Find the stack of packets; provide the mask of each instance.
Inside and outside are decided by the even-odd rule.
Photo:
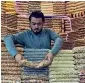
[[[68,41],[64,41],[62,47],[62,49],[68,49],[66,50],[70,49],[69,50],[73,48],[73,42]]]
[[[44,14],[45,15],[47,16],[51,15],[52,17],[53,13],[53,2],[51,2],[45,1],[47,2],[42,1],[41,4],[41,10]]]
[[[3,37],[8,34],[11,34],[12,32],[12,34],[17,32],[13,31],[17,28],[17,16],[14,14],[7,14],[5,13],[1,15],[1,26],[2,24],[1,29],[1,36]],[[9,31],[9,29],[10,29],[10,30]]]
[[[4,20],[5,18],[5,14],[4,3],[6,2],[2,1],[1,4],[1,25],[4,25],[5,24]]]
[[[85,46],[81,46],[79,47],[74,47],[73,50],[75,59],[75,63],[76,67],[78,70],[80,74],[79,75],[80,79],[80,83],[85,83]]]
[[[13,29],[16,29],[17,27],[17,15],[9,14],[5,14],[5,25]],[[12,31],[12,33],[13,33],[13,32]]]
[[[45,22],[44,27],[46,27],[56,32],[57,33],[61,32],[61,26],[62,28],[61,24],[62,22],[60,21],[62,20],[56,17],[54,19],[54,16],[45,16]]]
[[[85,37],[85,26],[83,27],[82,27],[78,29],[79,33],[82,37],[82,38]],[[85,18],[84,21],[85,23]]]
[[[68,2],[65,4],[66,8],[67,15],[71,17],[70,13],[71,14],[72,12],[72,16],[75,10],[75,6],[74,8],[75,4],[75,2]]]
[[[64,31],[66,32],[70,32],[71,30],[71,26],[69,25],[71,25],[69,20],[67,19],[65,19],[64,22]]]
[[[29,13],[28,13],[30,16],[30,13],[36,10],[41,10],[41,2],[39,1],[29,1]]]
[[[10,33],[15,33],[15,32],[8,30],[7,27],[9,27],[11,29],[16,29],[17,27],[17,18],[14,6],[14,2],[10,1],[2,1],[1,4],[1,26],[2,24],[1,29],[1,36],[4,37],[6,35]]]
[[[16,14],[15,7],[15,2],[13,1],[4,1],[3,6],[6,14]]]
[[[81,36],[79,32],[77,31],[71,31],[73,32],[69,32],[68,35],[67,40],[69,41],[73,41],[81,38]]]
[[[22,60],[22,64],[23,62],[22,67],[22,73],[21,78],[23,83],[29,82],[29,83],[33,82],[31,83],[41,83],[41,82],[45,83],[49,83],[49,75],[48,77],[49,73],[49,69],[46,65],[47,62],[46,61],[44,62],[43,60],[48,52],[50,50],[48,49],[25,49],[24,52],[24,58],[27,60]],[[39,65],[39,66],[36,65],[40,64]]]
[[[53,2],[53,14],[58,15],[65,15],[65,2],[59,1],[57,2]]]
[[[77,18],[74,19],[71,19],[72,25],[72,30],[75,31],[79,29],[80,28],[84,27],[85,25],[85,16]],[[85,8],[85,7],[84,6],[84,8]]]
[[[28,6],[29,2],[27,1],[15,1],[15,9],[17,13],[17,14],[24,15],[28,15],[29,9],[29,4]]]
[[[52,18],[53,27],[52,27],[55,32],[57,33],[61,32],[62,25],[61,27],[62,23],[62,20],[58,18],[54,17],[56,18]]]
[[[5,1],[1,1],[1,14],[4,14],[5,12],[4,5]]]
[[[12,56],[8,53],[6,48],[5,47],[4,43],[2,41],[1,46],[1,83],[21,83],[21,67],[19,65]],[[18,48],[17,49],[20,54],[23,54],[22,50]]]
[[[4,35],[5,37],[8,33],[7,27],[5,26],[1,26],[1,37],[3,41]]]
[[[68,33],[68,38],[67,36],[68,41],[74,41],[75,42],[79,39],[82,40],[85,36],[85,28],[81,27],[83,28],[77,29],[79,30],[73,31]],[[83,42],[82,41],[82,43],[83,43]],[[75,41],[75,40],[76,40],[76,41]]]
[[[74,41],[74,47],[85,46],[85,38],[81,38],[83,39],[78,39]]]
[[[74,55],[72,51],[73,50],[61,50],[54,58],[54,59],[50,67],[49,68],[49,75],[50,83],[79,83],[78,71],[76,69],[75,71],[75,66],[74,63],[75,65],[74,59],[73,55],[74,57]]]
[[[59,34],[63,39],[65,42],[66,40],[67,33],[63,32],[59,33]]]
[[[66,4],[66,8],[67,14],[71,16],[72,18],[76,18],[80,17],[84,15],[83,11],[85,10],[85,2],[83,1],[80,1],[76,2],[67,2]],[[71,15],[72,13],[72,17]],[[76,28],[75,27],[75,29],[76,29]]]
[[[29,20],[27,15],[17,15],[17,29],[21,30],[25,30],[29,29]]]
[[[46,17],[45,15],[45,22],[43,27],[51,29],[54,29],[52,27],[53,25],[52,21],[52,17],[50,16]]]
[[[29,11],[29,1],[16,1],[15,4],[15,8],[18,15],[17,16],[17,29],[21,30],[25,30],[29,28],[29,18],[28,20],[29,15],[28,17]]]

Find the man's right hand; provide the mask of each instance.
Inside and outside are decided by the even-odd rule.
[[[17,54],[15,57],[16,62],[20,63],[18,64],[21,65],[21,60],[25,59],[24,58],[21,54]]]

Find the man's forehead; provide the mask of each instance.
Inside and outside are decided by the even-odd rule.
[[[35,17],[31,18],[31,22],[34,23],[41,23],[42,22],[42,18],[33,18]]]

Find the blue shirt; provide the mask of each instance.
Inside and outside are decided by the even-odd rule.
[[[4,39],[5,44],[8,51],[12,56],[15,56],[18,52],[16,49],[15,44],[20,44],[24,47],[23,48],[35,49],[51,49],[50,51],[53,55],[56,55],[60,49],[62,45],[63,40],[58,34],[53,31],[49,29],[42,29],[42,31],[38,34],[33,33],[31,30],[29,30],[22,32],[16,34],[10,35],[5,36]],[[51,47],[51,40],[55,41],[54,42],[54,47],[53,45],[52,50]]]

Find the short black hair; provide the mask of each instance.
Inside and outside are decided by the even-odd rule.
[[[44,14],[40,11],[34,11],[30,14],[29,19],[29,21],[31,21],[31,17],[40,18],[42,18],[43,23],[45,21]]]

